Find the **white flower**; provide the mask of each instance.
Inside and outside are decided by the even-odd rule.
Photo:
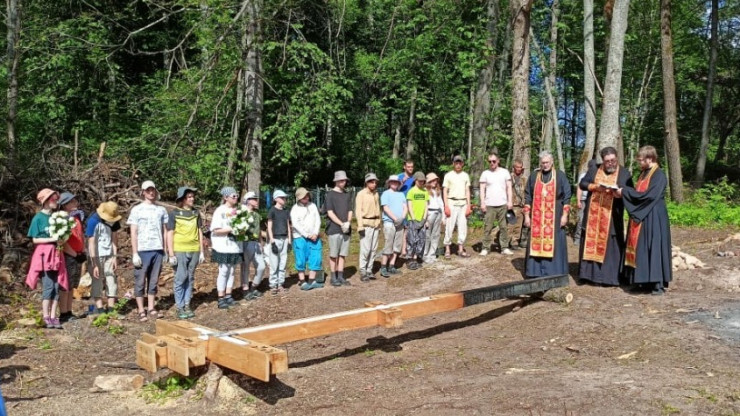
[[[255,221],[254,220],[252,216],[249,216],[247,220],[248,223],[251,224]]]

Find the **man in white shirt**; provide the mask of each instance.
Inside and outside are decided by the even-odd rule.
[[[480,188],[481,211],[485,214],[482,248],[480,255],[484,256],[489,253],[491,242],[491,233],[496,222],[499,227],[499,244],[503,255],[512,255],[513,253],[509,248],[510,241],[506,216],[507,211],[513,209],[512,179],[508,170],[499,166],[500,159],[497,154],[493,153],[488,156],[489,169],[482,172],[479,182]]]
[[[465,251],[464,246],[467,234],[467,218],[472,212],[472,208],[470,202],[470,180],[469,176],[466,172],[462,171],[464,163],[462,156],[457,155],[453,157],[453,170],[445,174],[443,182],[443,192],[445,216],[447,217],[444,241],[445,249],[445,258],[449,259],[451,254],[450,247],[452,240],[452,235],[456,226],[458,233],[458,256],[463,257],[471,256]]]

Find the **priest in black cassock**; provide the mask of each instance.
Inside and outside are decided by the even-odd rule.
[[[566,236],[566,227],[568,223],[568,214],[570,209],[571,187],[564,172],[553,169],[553,157],[550,152],[544,151],[539,154],[540,168],[535,170],[530,176],[525,187],[524,227],[530,228],[530,237],[527,248],[525,260],[525,276],[529,278],[558,275],[565,275],[569,273]]]
[[[599,152],[603,163],[590,169],[581,180],[579,184],[580,189],[589,192],[584,211],[583,228],[579,253],[580,265],[579,277],[581,281],[589,281],[593,283],[612,286],[619,286],[625,249],[624,226],[624,208],[621,197],[617,194],[619,188],[632,187],[633,183],[630,174],[624,167],[619,165],[617,152],[614,147],[605,147]]]
[[[672,278],[672,268],[671,239],[669,222],[665,199],[667,180],[665,173],[659,168],[657,152],[653,146],[644,146],[638,151],[637,160],[642,171],[635,187],[624,187],[621,191],[623,202],[630,218],[627,235],[624,268],[624,274],[629,283],[649,287],[654,295],[662,295]]]

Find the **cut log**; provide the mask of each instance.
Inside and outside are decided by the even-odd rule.
[[[546,291],[542,299],[544,300],[557,303],[564,304],[570,304],[573,300],[573,295],[569,292],[568,288],[557,288]]]
[[[94,386],[103,391],[130,391],[137,390],[143,386],[144,382],[143,376],[139,375],[100,375],[95,378]]]

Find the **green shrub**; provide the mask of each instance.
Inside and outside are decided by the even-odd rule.
[[[707,184],[701,188],[691,192],[685,202],[679,204],[672,201],[667,202],[668,212],[671,225],[706,227],[704,228],[717,228],[729,226],[740,226],[740,206],[737,201],[740,196],[740,187],[735,184],[730,184],[725,176],[718,183]]]

